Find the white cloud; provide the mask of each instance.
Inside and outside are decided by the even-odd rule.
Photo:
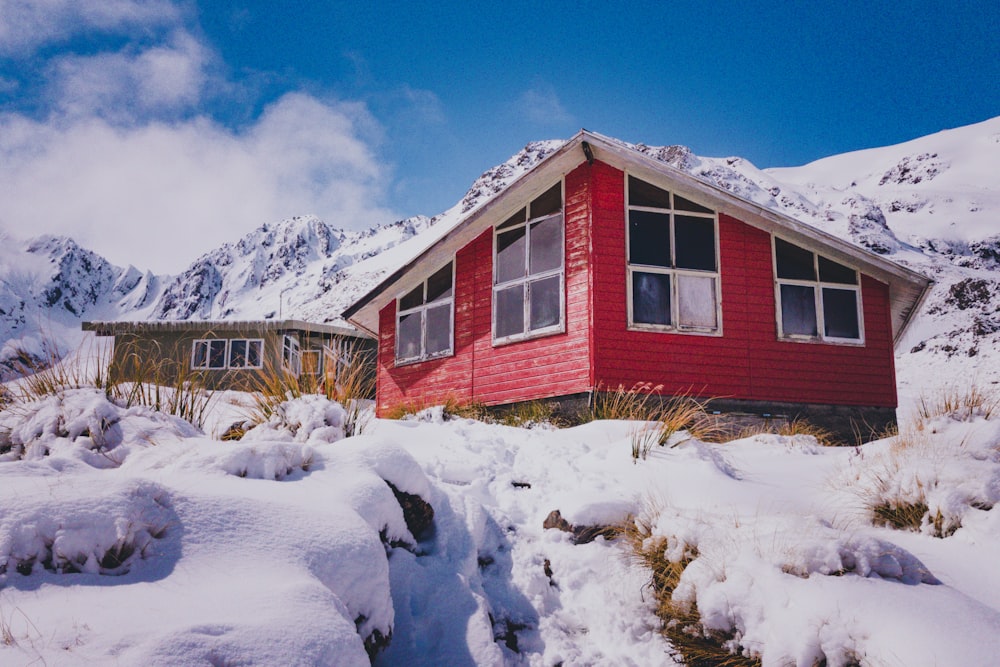
[[[534,87],[524,92],[519,98],[521,112],[528,121],[536,124],[547,125],[569,123],[573,121],[573,117],[563,106],[554,88],[543,84]]]
[[[90,31],[115,32],[141,30],[178,24],[183,13],[179,5],[169,0],[0,0],[0,54],[13,55],[28,55],[41,45],[64,40],[74,35]]]
[[[163,44],[136,51],[129,49],[118,52],[84,56],[70,55],[55,58],[49,66],[49,95],[55,108],[72,115],[98,113],[107,117],[125,119],[140,114],[152,114],[181,110],[195,105],[199,100],[209,76],[208,69],[214,59],[211,51],[186,32],[179,29]]]
[[[337,227],[361,229],[396,217],[381,205],[388,176],[371,148],[377,125],[362,104],[326,102],[305,94],[291,92],[269,106],[253,125],[237,133],[203,117],[172,124],[153,122],[138,126],[117,127],[95,116],[79,116],[59,121],[37,121],[15,114],[0,116],[0,217],[0,226],[22,237],[46,232],[67,234],[118,264],[131,264],[159,272],[178,272],[199,254],[227,241],[232,241],[259,224],[311,211]]]

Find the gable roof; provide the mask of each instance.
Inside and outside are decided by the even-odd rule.
[[[582,129],[558,149],[511,183],[503,191],[470,212],[449,228],[442,231],[433,243],[382,281],[345,311],[342,316],[353,324],[375,335],[378,329],[378,312],[392,300],[414,288],[486,229],[504,220],[554,181],[569,173],[585,160],[598,160],[656,184],[668,183],[667,187],[682,195],[769,233],[774,233],[789,241],[820,253],[829,258],[851,266],[888,285],[894,338],[897,342],[924,299],[932,282],[929,278],[803,222],[734,194],[718,186],[701,180],[662,161],[639,152],[616,140]]]

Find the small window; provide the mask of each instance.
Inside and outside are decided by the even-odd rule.
[[[861,299],[858,271],[776,237],[774,241],[774,255],[778,312],[779,336],[787,339],[818,340],[840,342],[862,342]]]
[[[496,228],[495,237],[493,302],[493,342],[509,342],[564,331],[564,259],[565,253],[562,184],[557,183],[534,199],[523,209],[514,214]]]
[[[453,304],[454,286],[453,263],[449,262],[421,284],[400,298],[397,305],[396,348],[396,363],[410,363],[452,354],[453,348]]]
[[[695,333],[720,333],[718,250],[716,214],[710,209],[630,175],[628,181],[627,226],[627,248],[630,328]]]
[[[282,362],[283,368],[296,378],[301,374],[302,369],[301,352],[300,343],[297,336],[287,334],[283,337],[282,350]]]
[[[257,339],[233,339],[229,341],[228,368],[251,368],[256,369],[262,367],[262,358],[263,340]]]
[[[193,341],[192,356],[192,361],[191,365],[192,369],[209,369],[213,370],[226,368],[227,343],[227,339],[203,339]]]

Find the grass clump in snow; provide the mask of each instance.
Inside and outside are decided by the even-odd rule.
[[[969,421],[977,417],[989,420],[1000,414],[1000,392],[993,390],[985,390],[975,385],[963,388],[952,386],[944,387],[931,394],[922,394],[918,400],[918,418],[925,422],[943,416],[947,416],[959,421]]]
[[[814,438],[820,446],[840,446],[848,444],[838,440],[832,432],[803,418],[797,417],[788,421],[773,420],[766,423],[762,423],[744,428],[737,436],[737,438],[745,438],[757,435],[772,434],[782,436],[808,436]]]
[[[704,627],[696,602],[677,602],[672,598],[685,570],[699,555],[697,547],[686,545],[679,550],[668,548],[668,538],[654,533],[652,521],[630,517],[620,529],[632,557],[650,572],[649,588],[655,600],[655,613],[662,622],[662,631],[686,664],[692,667],[755,667],[761,664],[758,659],[733,652],[727,647],[733,638],[720,633],[709,631]]]
[[[337,360],[336,377],[328,377],[322,374],[304,373],[296,374],[286,367],[269,364],[257,375],[253,387],[253,404],[248,414],[246,423],[232,427],[223,435],[223,439],[239,439],[245,431],[254,426],[268,422],[280,411],[280,407],[288,401],[310,395],[320,395],[331,401],[340,403],[346,413],[344,428],[347,437],[361,434],[372,415],[370,400],[374,394],[375,378],[371,371],[371,353],[356,344],[345,351],[343,359]]]

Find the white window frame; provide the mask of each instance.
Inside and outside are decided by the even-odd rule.
[[[625,205],[625,250],[626,270],[627,328],[631,330],[721,337],[723,333],[720,248],[718,211],[707,213],[677,209],[674,199],[677,194],[673,188],[664,188],[634,174],[626,173],[624,179]],[[669,214],[670,257],[671,268],[633,263],[630,257],[631,250],[630,237],[630,214],[632,210]],[[716,271],[676,268],[675,214],[712,220]],[[638,322],[634,321],[633,276],[634,272],[670,275],[670,319],[673,324],[667,325]],[[680,310],[679,283],[676,276],[687,276],[707,278],[714,278],[716,315],[716,324],[715,328],[680,325]],[[629,187],[628,180],[630,176],[661,189],[669,193],[671,208],[664,208],[633,205],[629,202]],[[693,199],[679,195],[695,203]]]
[[[226,370],[227,368],[229,351],[228,340],[223,338],[209,338],[207,339],[197,339],[192,342],[191,355],[191,370]],[[212,356],[211,349],[213,343],[221,343],[224,347],[222,356],[223,362],[221,366],[211,366],[211,360]],[[205,365],[196,365],[195,360],[197,356],[196,350],[201,345],[206,345]]]
[[[291,373],[294,377],[298,377],[301,373],[301,347],[300,342],[297,336],[289,334],[285,334],[282,339],[282,347],[281,360],[282,368]]]
[[[251,370],[263,368],[263,361],[264,343],[263,339],[241,338],[235,339],[228,339],[227,343],[226,360],[226,366],[231,369]],[[232,364],[232,350],[234,342],[244,342],[247,346],[246,350],[249,350],[250,345],[257,344],[259,348],[257,365],[247,365],[236,366]],[[247,353],[245,357],[249,356]]]
[[[456,286],[456,266],[454,257],[434,270],[420,285],[409,290],[404,294],[398,297],[396,301],[395,340],[395,366],[402,366],[454,355],[454,336],[455,322],[454,301]],[[445,306],[449,306],[449,320],[448,347],[444,350],[430,354],[426,352],[427,332],[427,311]],[[403,317],[415,314],[420,314],[420,351],[418,355],[413,357],[400,357],[399,334],[400,321]],[[451,296],[441,298],[432,302],[426,302],[429,278],[447,266],[449,263],[452,267],[451,274]],[[418,287],[422,289],[424,302],[417,306],[404,310],[400,309],[402,299]]]
[[[776,313],[777,333],[779,340],[790,342],[815,342],[856,346],[865,346],[865,326],[863,316],[862,291],[861,284],[862,274],[857,268],[823,255],[810,248],[788,239],[771,234],[771,249]],[[817,335],[785,334],[783,328],[781,292],[781,285],[805,286],[814,288],[815,309],[817,321]],[[825,333],[825,315],[822,292],[824,288],[855,292],[859,338],[828,337]],[[778,278],[776,238],[812,254],[815,280]],[[821,256],[830,261],[855,271],[856,284],[835,283],[820,280],[819,260]]]
[[[493,269],[492,274],[491,330],[493,346],[497,346],[566,332],[566,297],[565,290],[566,241],[565,200],[565,183],[561,180],[559,184],[561,204],[558,212],[531,218],[530,206],[533,201],[550,190],[552,185],[538,192],[533,196],[528,205],[506,217],[505,222],[522,210],[526,213],[524,222],[502,227],[494,226],[492,256]],[[533,274],[527,273],[531,247],[530,241],[532,225],[557,217],[561,219],[560,234],[560,267]],[[559,276],[559,323],[536,329],[530,329],[530,309],[531,303],[530,284],[554,276]],[[502,234],[525,227],[525,258],[526,276],[498,283],[498,237]],[[523,284],[526,296],[523,301],[524,312],[523,316],[524,328],[523,332],[501,337],[497,337],[497,293],[503,290]]]

